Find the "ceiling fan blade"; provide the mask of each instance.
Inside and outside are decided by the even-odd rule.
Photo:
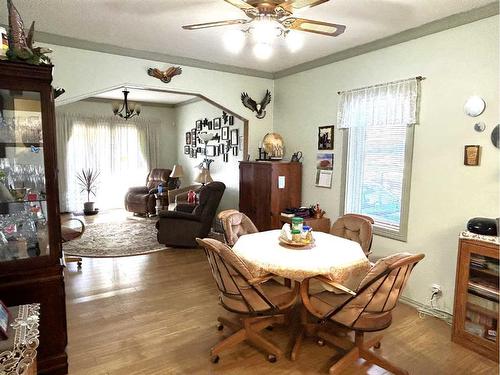
[[[336,36],[340,35],[345,32],[346,27],[345,25],[335,24],[324,22],[312,20],[305,19],[301,18],[289,17],[281,22],[284,26],[290,29],[301,31],[314,33],[329,36]]]
[[[218,21],[205,23],[188,25],[182,26],[183,29],[190,30],[195,30],[208,28],[224,26],[230,25],[243,24],[247,23],[251,20],[242,19],[238,19],[236,20],[232,20]]]
[[[288,0],[284,1],[280,4],[278,6],[283,8],[291,12],[302,9],[306,8],[310,8],[321,4],[330,1],[328,0]]]
[[[248,10],[255,9],[255,7],[242,0],[223,0],[230,4],[243,10]]]

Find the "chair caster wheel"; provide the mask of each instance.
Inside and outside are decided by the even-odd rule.
[[[217,330],[220,331],[222,331],[224,329],[224,325],[221,323],[220,322],[217,326]]]
[[[374,346],[375,349],[380,349],[381,347],[381,342],[377,342]]]
[[[273,330],[274,327],[273,326],[270,326],[266,327],[266,330],[270,331],[274,331]]]
[[[213,364],[217,364],[218,363],[220,358],[219,357],[217,354],[216,356],[212,356],[210,360]]]
[[[271,363],[275,363],[277,361],[277,357],[275,355],[271,354],[269,354],[267,358],[267,360]]]
[[[323,346],[325,345],[325,341],[323,339],[319,339],[317,342],[318,345],[322,347]]]

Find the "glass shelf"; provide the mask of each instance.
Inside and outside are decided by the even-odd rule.
[[[45,178],[45,171],[43,151],[43,139],[41,97],[39,92],[29,91],[0,89],[0,262],[43,256],[49,255],[49,237],[48,232]]]

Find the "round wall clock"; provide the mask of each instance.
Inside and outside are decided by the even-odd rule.
[[[497,125],[493,130],[491,134],[491,140],[494,146],[498,148],[500,148],[500,125]]]
[[[480,115],[484,112],[486,105],[485,101],[480,97],[478,96],[472,96],[467,99],[467,100],[464,106],[464,110],[467,115],[471,117],[476,117]]]

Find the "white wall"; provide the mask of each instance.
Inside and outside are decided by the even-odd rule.
[[[437,283],[443,287],[443,296],[438,306],[451,313],[453,301],[458,234],[471,216],[499,217],[499,151],[489,142],[490,132],[499,120],[499,32],[498,28],[499,16],[490,18],[301,73],[279,79],[275,83],[276,96],[274,130],[283,135],[288,150],[302,150],[305,155],[303,170],[303,204],[309,204],[319,201],[332,219],[339,215],[341,179],[342,132],[335,130],[335,155],[334,184],[331,190],[314,187],[315,166],[314,161],[317,150],[317,126],[335,125],[338,99],[337,91],[423,75],[427,78],[422,83],[421,120],[415,132],[408,240],[406,243],[376,236],[373,247],[374,255],[381,256],[400,251],[421,252],[426,254],[426,258],[416,269],[405,294],[409,298],[422,303],[428,303],[430,284]],[[463,104],[468,97],[475,94],[483,96],[488,106],[484,114],[476,119],[468,117],[463,113]],[[480,167],[467,167],[463,165],[463,149],[466,144],[482,144],[482,158]],[[488,127],[484,133],[477,133],[472,129],[475,121],[484,121]]]
[[[158,67],[163,69],[171,65],[165,63],[103,53],[55,45],[46,45],[55,51],[51,56],[55,66],[54,75],[54,86],[61,86],[67,92],[56,101],[56,105],[66,104],[89,97],[113,87],[125,84],[136,85],[143,87],[173,90],[202,94],[249,120],[249,152],[254,158],[258,154],[257,147],[264,135],[272,130],[273,124],[273,101],[268,107],[268,113],[265,119],[259,120],[247,109],[242,106],[240,99],[241,92],[246,91],[251,97],[262,98],[268,88],[273,92],[273,80],[228,73],[184,66],[182,75],[174,77],[170,84],[163,84],[159,80],[147,75],[147,68],[152,67]]]
[[[195,127],[195,121],[206,118],[210,120],[222,116],[222,110],[205,101],[198,101],[198,102],[177,106],[175,110],[176,116],[177,139],[178,147],[177,157],[178,163],[182,165],[186,175],[182,180],[182,186],[193,184],[192,180],[196,177],[198,170],[194,168],[201,163],[204,158],[200,153],[196,159],[184,154],[185,137],[185,133]],[[210,172],[214,181],[222,181],[226,186],[226,190],[219,206],[219,210],[231,208],[238,209],[239,203],[239,161],[243,159],[243,152],[239,148],[237,157],[229,153],[228,163],[223,162],[222,155],[217,157],[209,157],[215,160],[210,167]],[[239,135],[243,136],[243,121],[235,119],[234,125],[228,127],[230,130],[239,129]],[[222,132],[213,130],[208,132],[220,134]],[[209,145],[216,145],[216,142],[209,142]],[[203,143],[197,145],[203,148]]]
[[[164,106],[165,107],[142,105],[142,109],[141,118],[160,121],[159,132],[160,136],[159,167],[171,169],[177,161],[177,130],[175,127],[175,108]],[[107,103],[100,101],[79,101],[69,104],[56,106],[56,112],[60,113],[79,114],[85,116],[113,116],[111,109],[111,102]]]

